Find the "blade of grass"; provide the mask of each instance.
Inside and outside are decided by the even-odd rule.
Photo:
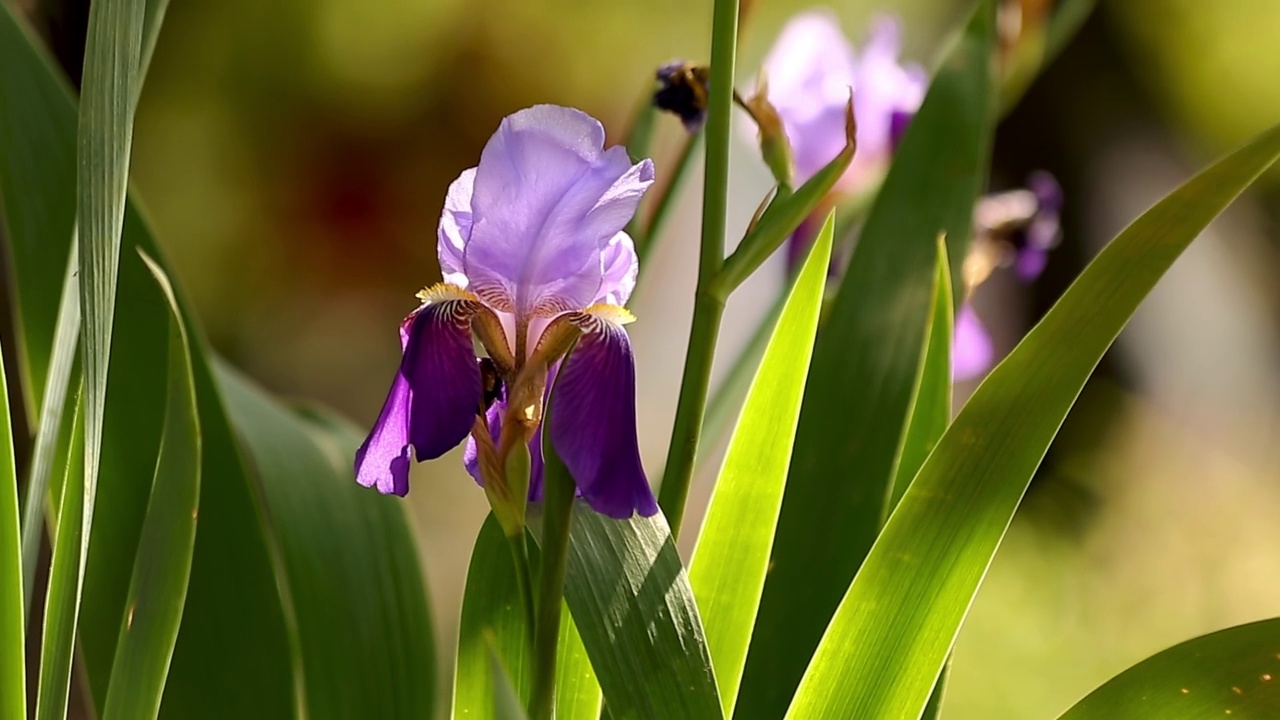
[[[133,569],[125,617],[121,624],[103,716],[107,720],[140,720],[157,717],[185,603],[194,546],[200,479],[200,433],[187,335],[168,278],[157,264],[145,254],[141,255],[167,299],[170,312],[167,400],[163,432],[150,498]]]
[[[35,716],[37,720],[65,720],[76,627],[75,604],[78,600],[76,591],[79,579],[83,506],[84,499],[83,488],[83,382],[74,395],[75,399],[71,448],[64,471],[56,532],[54,539],[42,637],[42,648]]]
[[[1108,720],[1132,718],[1280,718],[1280,619],[1268,619],[1215,632],[1186,641],[1150,657],[1109,680],[1060,716],[1060,720]]]
[[[715,669],[725,716],[732,716],[767,568],[797,422],[826,283],[835,217],[829,214],[793,286],[745,402],[714,490],[692,559],[689,576],[706,631],[708,647]]]
[[[35,439],[23,508],[22,537],[24,618],[30,616],[38,554],[44,535],[45,502],[55,458],[66,458],[67,447],[59,441],[65,439],[65,410],[67,406],[68,387],[74,377],[78,380],[80,371],[77,354],[80,324],[79,285],[75,276],[78,271],[78,252],[73,242],[68,260],[61,301],[59,305],[48,373],[39,410],[39,422]]]
[[[1047,314],[978,388],[924,463],[884,528],[828,627],[788,711],[789,718],[918,718],[972,601],[1033,474],[1090,374],[1146,295],[1187,246],[1236,197],[1280,157],[1280,125],[1196,175],[1133,222],[1098,255]]]
[[[2,355],[0,355],[0,718],[7,720],[26,720],[25,642],[25,622],[22,591],[22,567],[16,473],[7,383]]]
[[[827,624],[878,533],[919,366],[935,275],[935,244],[940,231],[946,235],[949,257],[963,258],[971,231],[972,206],[986,183],[994,118],[994,6],[987,1],[980,3],[963,34],[933,78],[923,104],[909,126],[865,224],[814,351],[766,585],[749,652],[737,714],[740,720],[774,720],[782,715]]]
[[[952,376],[951,371],[951,345],[954,315],[953,294],[946,245],[939,237],[933,298],[916,380],[909,405],[908,414],[895,461],[893,478],[885,502],[881,523],[885,522],[899,501],[917,472],[944,432],[951,419]]]

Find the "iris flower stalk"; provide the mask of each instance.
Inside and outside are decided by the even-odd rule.
[[[624,306],[634,287],[639,265],[631,238],[623,231],[655,176],[651,160],[633,163],[623,146],[604,148],[605,132],[598,120],[571,108],[540,104],[506,117],[486,145],[477,166],[465,171],[449,186],[436,238],[443,282],[417,293],[421,303],[400,325],[402,358],[378,420],[354,457],[357,482],[385,494],[407,495],[411,461],[435,459],[466,441],[465,468],[483,488],[514,552],[519,586],[535,644],[535,717],[549,717],[554,689],[554,667],[567,537],[543,557],[542,586],[535,609],[525,538],[526,503],[543,499],[543,439],[567,470],[574,487],[551,492],[569,501],[555,503],[555,525],[567,533],[576,494],[594,511],[615,518],[653,515],[659,510],[641,464],[636,434],[634,361],[625,326],[634,319]]]

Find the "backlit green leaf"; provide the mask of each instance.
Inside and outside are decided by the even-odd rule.
[[[0,639],[0,707],[0,718],[7,720],[26,720],[25,644],[25,620],[23,611],[22,580],[22,568],[16,474],[7,385],[2,353],[0,356]]]
[[[1189,180],[1131,224],[1096,257],[1057,303],[979,387],[931,453],[890,518],[829,626],[789,710],[789,718],[862,718],[880,720],[919,717],[970,604],[1034,472],[1090,374],[1148,292],[1196,236],[1244,189],[1280,157],[1279,125]]]
[[[1223,630],[1186,641],[1146,659],[1103,684],[1062,715],[1059,720],[1142,720],[1148,718],[1162,718],[1170,720],[1195,720],[1201,718],[1241,718],[1259,720],[1280,717],[1280,619],[1269,619]]]
[[[732,715],[761,592],[764,585],[778,512],[781,504],[799,411],[828,273],[834,221],[829,214],[790,293],[749,392],[714,489],[690,567],[690,581],[703,621],[726,716]]]

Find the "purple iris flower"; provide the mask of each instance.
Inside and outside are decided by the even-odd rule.
[[[834,15],[824,10],[810,10],[796,16],[787,23],[765,60],[763,70],[767,85],[767,97],[781,118],[794,156],[796,184],[803,183],[838,155],[845,146],[845,114],[851,87],[857,128],[857,153],[836,191],[855,194],[875,179],[886,167],[906,125],[923,100],[929,77],[919,65],[899,63],[901,40],[898,21],[890,16],[876,17],[861,54],[850,45]]]
[[[1061,188],[1051,174],[1038,170],[1029,176],[1026,188],[990,194],[979,200],[974,213],[975,234],[973,246],[965,262],[964,272],[967,289],[970,293],[999,268],[1010,266],[1021,283],[1029,283],[1037,279],[1045,268],[1049,252],[1060,240],[1060,216],[1063,200]],[[994,345],[989,332],[969,302],[965,302],[957,313],[954,335],[952,366],[953,379],[959,381],[978,378],[993,366],[995,358]]]
[[[634,287],[638,263],[631,239],[623,230],[655,176],[651,160],[633,164],[622,146],[604,149],[604,127],[589,115],[569,108],[540,104],[505,118],[482,152],[478,166],[465,171],[449,186],[438,230],[438,254],[444,282],[418,294],[423,303],[401,325],[402,360],[381,413],[354,461],[359,484],[401,496],[407,494],[410,459],[435,459],[470,437],[465,462],[478,481],[486,477],[484,468],[503,468],[503,459],[517,443],[528,443],[531,458],[530,499],[541,498],[541,434],[544,429],[575,480],[579,493],[594,510],[615,518],[655,514],[658,509],[641,465],[636,435],[634,362],[624,325],[633,319],[623,307]],[[474,342],[482,344],[502,382],[498,393],[486,388]],[[542,426],[543,404],[549,397],[553,408],[547,428]]]

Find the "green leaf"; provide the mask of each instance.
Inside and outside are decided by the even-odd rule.
[[[580,504],[575,510],[571,532],[565,596],[601,686],[609,714],[616,720],[628,718],[721,718],[721,709],[705,637],[689,583],[664,517],[660,514],[650,518],[609,519]]]
[[[365,694],[378,697],[361,708],[375,712],[392,704],[414,718],[431,703],[432,657],[420,571],[402,507],[358,488],[350,480],[350,458],[360,438],[347,426],[342,437],[297,422],[323,452],[325,480],[293,491],[316,503],[318,519],[339,508],[344,515],[318,543],[292,523],[294,512],[281,512],[282,521],[258,508],[264,493],[244,461],[211,369],[208,347],[179,292],[177,296],[188,331],[203,447],[200,516],[186,605],[166,685],[161,715],[186,720],[255,717],[323,716],[346,708],[308,707],[316,696]],[[86,677],[97,713],[102,713],[154,470],[165,397],[161,379],[167,367],[168,310],[163,297],[138,257],[129,252],[120,263],[117,313],[103,447],[99,512],[86,576],[79,633]],[[22,355],[32,376],[23,380],[43,389],[61,280],[67,262],[75,204],[75,103],[68,86],[4,3],[0,3],[0,154],[0,183],[17,286]],[[145,222],[132,205],[126,207],[123,246],[138,246],[165,265]],[[302,662],[317,645],[340,647],[354,665],[339,669],[335,662]],[[280,540],[293,532],[312,544],[303,561],[315,573],[299,571],[299,540]],[[335,476],[361,500],[330,494]],[[386,587],[387,578],[399,578],[398,593]],[[306,627],[305,642],[288,631]],[[323,578],[315,566],[336,568]],[[359,593],[376,594],[374,603]],[[339,618],[326,624],[316,617]]]
[[[603,698],[598,679],[592,667],[581,637],[566,603],[561,612],[558,651],[556,689],[556,720],[596,720],[600,717]]]
[[[893,513],[828,628],[787,714],[793,718],[918,718],[979,585],[1034,472],[1091,372],[1148,292],[1195,237],[1244,189],[1280,157],[1279,125],[1188,181],[1130,225],[1095,258],[1057,303],[979,387],[931,453]]]
[[[933,299],[917,376],[909,407],[906,425],[895,462],[894,475],[881,520],[882,525],[897,504],[926,458],[943,434],[951,418],[952,375],[951,366],[951,345],[954,319],[953,294],[945,243],[939,238],[937,254]]]
[[[497,720],[527,720],[528,716],[525,712],[519,696],[496,651],[491,646],[488,654],[490,670],[490,679],[493,689],[492,701],[493,711],[491,716]]]
[[[877,535],[915,385],[934,284],[936,238],[945,232],[950,258],[964,258],[969,238],[974,203],[986,182],[994,120],[994,6],[989,0],[982,2],[966,30],[932,80],[926,98],[911,123],[867,219],[828,318],[816,343],[768,576],[746,666],[737,717],[773,720],[782,715],[829,619]],[[951,272],[955,280],[961,267],[957,261]]]
[[[528,698],[533,677],[531,635],[516,581],[516,568],[509,544],[496,518],[490,513],[479,531],[471,557],[463,597],[455,671],[452,715],[455,719],[492,717],[496,690],[490,670],[490,653],[496,654],[521,698]]]
[[[80,321],[79,288],[75,275],[78,270],[78,254],[73,243],[63,284],[63,294],[59,304],[48,375],[40,405],[39,420],[28,475],[22,521],[22,545],[24,617],[29,617],[33,600],[38,552],[45,536],[43,522],[46,509],[45,500],[56,459],[67,457],[70,424],[67,420],[68,388],[74,376],[79,383],[80,372],[78,350]]]
[[[717,481],[690,566],[690,581],[703,621],[725,715],[732,716],[768,564],[792,450],[792,443],[802,400],[830,262],[834,216],[829,214],[784,306],[746,400]]]
[[[2,354],[0,354],[0,639],[0,708],[0,718],[7,720],[25,720],[26,714],[25,647],[25,624],[22,590],[22,566],[16,472],[6,377]]]
[[[402,501],[359,487],[352,477],[351,460],[362,437],[350,426],[333,419],[324,424],[309,423],[277,403],[229,368],[219,367],[218,379],[226,394],[231,417],[254,468],[266,515],[270,518],[279,565],[278,580],[292,613],[295,666],[299,668],[307,718],[423,718],[431,715],[434,701],[434,645],[419,560]]]
[[[82,383],[75,394],[75,410],[72,421],[71,450],[66,463],[58,512],[57,530],[53,543],[41,646],[41,659],[35,717],[39,720],[63,720],[66,716],[71,664],[75,646],[77,589],[79,583],[83,503],[83,389]]]
[[[137,91],[145,0],[98,0],[90,4],[77,141],[77,225],[81,266],[79,272],[85,388],[85,467],[82,565],[87,560],[97,489],[116,298],[122,228],[124,218]]]
[[[187,336],[166,274],[149,258],[142,256],[168,301],[170,313],[167,395],[163,432],[151,494],[134,565],[124,621],[121,625],[103,717],[110,720],[157,717],[187,594],[195,536],[200,484],[200,433]]]
[[[1280,716],[1280,619],[1269,619],[1226,629],[1186,641],[1146,659],[1108,681],[1060,716],[1060,720],[1137,720],[1147,718],[1189,719],[1229,717],[1261,720]]]

